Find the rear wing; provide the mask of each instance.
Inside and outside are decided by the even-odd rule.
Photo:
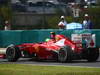
[[[96,47],[96,35],[94,34],[89,33],[86,33],[82,34],[73,34],[71,35],[71,39],[74,43],[79,44],[83,45],[81,46],[86,45],[84,46],[88,48],[92,48]]]

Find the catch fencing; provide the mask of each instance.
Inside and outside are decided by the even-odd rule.
[[[1,30],[0,33],[0,47],[6,47],[11,44],[18,45],[18,44],[27,43],[36,43],[45,41],[46,38],[50,38],[50,32],[53,32],[51,31],[56,32],[56,34],[63,34],[68,37],[71,38],[71,34],[77,34],[75,33],[79,34],[86,33],[91,33],[96,34],[96,46],[100,47],[100,30],[99,29],[93,30],[66,30],[52,29],[43,29],[39,30],[6,30],[8,31]]]

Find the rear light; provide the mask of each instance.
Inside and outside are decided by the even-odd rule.
[[[76,50],[74,49],[76,48],[72,47],[72,51]]]

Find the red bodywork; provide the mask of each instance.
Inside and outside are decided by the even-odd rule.
[[[39,43],[26,43],[19,45],[9,45],[6,50],[6,53],[5,54],[1,54],[0,53],[1,57],[7,56],[5,57],[9,60],[7,61],[16,61],[19,59],[17,58],[23,57],[28,58],[32,58],[37,60],[38,59],[55,59],[61,62],[63,62],[79,59],[85,59],[92,62],[92,61],[96,61],[98,59],[99,55],[99,48],[96,48],[95,45],[95,35],[93,34],[94,35],[88,34],[72,34],[72,40],[69,39],[63,35],[55,35],[55,37],[54,37],[48,41],[47,42]]]
[[[34,54],[38,55],[39,59],[52,59],[56,57],[56,54],[55,56],[54,52],[58,52],[59,51],[61,47],[66,46],[70,46],[70,47],[74,53],[75,52],[80,53],[82,48],[81,46],[78,46],[72,41],[66,37],[62,35],[59,36],[63,36],[59,39],[61,40],[56,40],[56,41],[51,39],[47,42],[39,43],[27,43],[19,45],[16,45],[17,48],[18,46],[21,51],[25,51],[29,53],[31,56],[34,52]]]

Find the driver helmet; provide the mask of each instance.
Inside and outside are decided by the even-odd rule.
[[[50,37],[51,39],[55,39],[55,32],[49,32],[51,33]]]

